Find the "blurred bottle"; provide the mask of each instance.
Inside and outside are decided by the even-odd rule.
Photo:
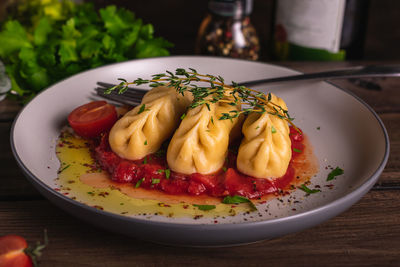
[[[210,0],[208,4],[209,13],[202,22],[199,29],[195,50],[197,54],[202,54],[256,60],[259,58],[259,53],[260,49],[259,40],[255,29],[251,23],[249,16],[252,12],[253,0]]]
[[[361,59],[363,55],[363,50],[369,1],[365,0],[298,0],[294,1],[288,0],[277,0],[276,10],[273,52],[273,58],[279,60],[332,60]]]

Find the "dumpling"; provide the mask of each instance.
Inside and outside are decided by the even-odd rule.
[[[244,136],[238,151],[237,162],[237,166],[238,170],[247,175],[259,178],[275,178],[283,176],[286,173],[291,156],[291,141],[289,135],[289,127],[287,121],[280,118],[267,112],[263,114],[252,112],[246,119],[242,128],[242,132]],[[282,99],[271,94],[271,102],[278,105],[287,111],[287,106]],[[266,110],[273,111],[267,107]]]
[[[143,98],[141,104],[125,114],[122,118],[118,120],[112,128],[109,135],[109,141],[111,148],[116,154],[125,159],[134,160],[142,159],[147,155],[156,152],[160,147],[164,141],[171,137],[174,131],[179,126],[180,118],[192,101],[191,93],[187,93],[183,96],[177,92],[174,87],[155,87],[147,93]]]
[[[207,174],[213,173],[221,169],[225,160],[229,143],[229,137],[232,129],[239,120],[238,118],[219,120],[223,113],[228,113],[233,110],[240,111],[240,106],[233,106],[223,102],[209,104],[209,109],[205,104],[189,110],[173,136],[168,147],[167,154],[167,161],[171,170],[185,174],[190,174],[194,173]]]

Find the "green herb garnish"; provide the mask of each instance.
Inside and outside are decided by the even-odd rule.
[[[108,91],[117,90],[121,93],[127,90],[129,84],[135,85],[148,84],[152,87],[163,85],[175,88],[177,92],[183,95],[186,92],[190,92],[193,96],[193,100],[189,108],[194,108],[202,105],[206,105],[208,109],[212,103],[216,103],[220,101],[232,106],[243,105],[250,106],[241,110],[232,110],[227,113],[222,113],[218,119],[223,120],[237,118],[242,114],[246,115],[252,112],[264,114],[266,112],[288,122],[296,128],[292,122],[293,118],[291,118],[287,110],[277,104],[272,102],[272,96],[269,92],[268,97],[263,93],[240,85],[234,82],[230,85],[225,84],[223,78],[219,76],[215,76],[208,74],[200,74],[195,70],[189,67],[189,71],[179,67],[174,73],[167,71],[164,73],[152,75],[152,79],[145,79],[139,78],[131,82],[123,81],[119,84],[109,89]],[[208,83],[208,86],[201,86],[197,83]]]
[[[6,71],[12,82],[12,87],[8,95],[26,101],[48,86],[76,73],[110,63],[123,61],[134,58],[156,57],[169,55],[168,49],[173,45],[162,38],[154,37],[154,27],[150,24],[146,24],[131,11],[111,5],[96,10],[92,3],[79,4],[74,1],[44,0],[22,0],[8,9],[0,30],[0,56],[6,67]]]
[[[140,108],[137,114],[140,114],[146,110],[145,104],[142,104],[140,107]]]
[[[170,170],[171,169],[165,169],[165,173],[166,179],[169,179],[170,177],[170,173],[171,175]]]
[[[327,177],[326,181],[328,181],[332,180],[337,176],[344,174],[344,170],[338,167],[337,167],[329,173]]]
[[[147,140],[145,140],[144,145],[147,145],[148,144]]]
[[[236,204],[245,203],[249,203],[249,204],[252,209],[253,210],[257,210],[257,208],[254,203],[247,198],[242,196],[236,195],[232,196],[226,196],[222,201],[222,203],[227,204]]]
[[[152,184],[156,184],[160,183],[160,179],[152,178]]]
[[[293,148],[293,151],[298,153],[302,153],[302,150],[295,148]]]
[[[271,129],[271,131],[273,134],[277,132],[274,126],[272,124]]]
[[[158,172],[156,173],[162,174],[160,173],[165,173],[166,180],[167,179],[171,178],[170,177],[171,172],[170,169],[167,169],[163,170],[165,169],[160,169],[156,171]]]
[[[308,194],[312,194],[317,193],[322,191],[318,189],[312,189],[308,188],[305,184],[303,184],[299,187],[297,187]]]
[[[142,183],[144,180],[144,178],[141,178],[140,181],[139,179],[135,185],[135,188],[139,188]]]
[[[61,173],[62,172],[71,166],[69,163],[68,165],[67,165],[60,170],[59,171],[58,173]]]
[[[200,210],[206,211],[214,209],[217,207],[214,205],[202,205],[194,204],[192,205],[196,207]]]

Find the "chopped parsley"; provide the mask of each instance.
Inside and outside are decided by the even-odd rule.
[[[153,185],[156,184],[160,183],[160,179],[152,178],[152,183]]]
[[[156,173],[162,174],[160,173],[165,173],[166,180],[167,179],[171,178],[170,177],[171,172],[170,169],[167,169],[163,170],[165,169],[160,169],[156,171],[158,172]]]
[[[327,177],[326,181],[328,181],[332,180],[337,176],[344,174],[344,170],[339,167],[337,167],[329,173]]]
[[[165,172],[166,179],[169,179],[170,177],[170,169],[166,169]]]
[[[69,163],[68,165],[67,165],[57,172],[60,173],[62,172],[71,166]]]
[[[277,132],[274,126],[272,124],[271,129],[271,131],[273,134]]]
[[[295,148],[293,148],[293,151],[298,153],[302,153],[302,150]]]
[[[140,114],[145,111],[146,107],[145,109],[145,104],[142,104],[137,114]]]
[[[318,189],[312,189],[308,188],[305,184],[303,184],[299,187],[297,187],[301,190],[307,193],[308,194],[312,194],[317,193],[322,191]]]
[[[139,188],[141,184],[144,180],[144,178],[141,178],[140,181],[139,179],[135,185],[135,188]]]
[[[194,204],[192,205],[196,207],[200,210],[205,211],[211,210],[216,208],[216,206],[214,205],[202,205]]]
[[[249,203],[249,204],[252,209],[253,210],[257,210],[257,208],[252,201],[251,201],[247,198],[242,196],[236,195],[232,196],[226,196],[222,201],[222,203],[227,204],[236,204],[245,203]]]

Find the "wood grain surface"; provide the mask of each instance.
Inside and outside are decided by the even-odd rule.
[[[333,83],[349,90],[367,103],[377,112],[387,128],[391,144],[391,151],[388,163],[377,184],[357,203],[344,213],[322,224],[307,230],[275,239],[243,246],[224,248],[188,248],[168,246],[150,243],[100,229],[79,220],[56,207],[40,195],[25,178],[13,158],[9,141],[12,123],[21,106],[10,100],[0,101],[0,235],[13,233],[25,236],[30,244],[43,239],[43,230],[47,229],[50,242],[41,259],[40,266],[216,266],[286,266],[290,265],[307,266],[399,266],[400,256],[400,79],[387,78],[368,80],[382,88],[377,90],[363,88],[359,81],[340,80]],[[280,64],[305,72],[333,69],[358,64],[360,62],[285,62]]]

